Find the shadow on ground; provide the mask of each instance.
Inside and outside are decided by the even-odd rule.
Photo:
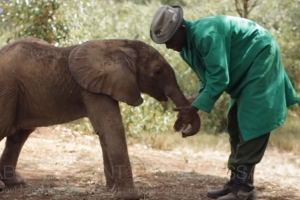
[[[0,193],[0,199],[19,200],[21,199],[32,200],[110,200],[114,199],[111,194],[104,186],[105,182],[103,173],[99,173],[87,175],[85,171],[78,170],[76,174],[72,175],[63,175],[55,176],[52,174],[38,174],[26,172],[24,175],[28,174],[27,179],[29,186],[6,189]],[[209,175],[204,175],[194,172],[164,171],[166,172],[155,172],[139,173],[134,177],[137,188],[145,194],[145,200],[199,200],[210,199],[205,196],[208,189],[220,187],[227,179]],[[257,186],[258,192],[259,200],[295,200],[299,198],[296,193],[296,191],[291,191],[287,188],[272,188]]]

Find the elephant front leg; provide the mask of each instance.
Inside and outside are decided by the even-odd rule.
[[[115,183],[113,176],[113,173],[110,161],[108,156],[106,144],[104,134],[101,134],[97,133],[99,136],[101,146],[102,150],[103,158],[104,167],[104,171],[106,182],[106,187],[110,189],[112,189],[114,187]]]
[[[0,168],[1,180],[5,185],[6,187],[10,187],[18,185],[25,184],[25,179],[23,179],[21,175],[16,171],[16,167],[19,156],[23,146],[25,142],[28,138],[30,134],[34,131],[34,129],[32,130],[20,130],[15,133],[12,135],[7,137],[6,139],[5,148],[1,157],[0,162]]]
[[[104,165],[107,171],[105,172],[107,181],[110,184],[113,179],[113,188],[116,192],[117,197],[129,200],[140,199],[143,195],[138,192],[134,184],[131,166],[129,158],[124,128],[122,119],[119,107],[118,102],[105,95],[97,95],[95,94],[89,97],[86,103],[88,111],[88,116],[96,132],[100,135],[101,145],[103,152]]]

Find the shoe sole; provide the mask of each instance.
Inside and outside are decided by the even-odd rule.
[[[206,196],[210,198],[216,199],[223,196],[227,195],[228,194],[220,195],[211,195],[207,194]]]

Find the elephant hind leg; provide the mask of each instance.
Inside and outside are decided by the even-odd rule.
[[[16,167],[19,156],[23,146],[26,141],[31,133],[35,130],[33,129],[29,129],[27,130],[20,130],[15,132],[14,134],[7,137],[4,150],[0,159],[0,168],[1,180],[5,185],[7,187],[23,184],[25,184],[25,181],[20,174],[16,171]]]
[[[17,90],[9,83],[6,83],[1,80],[0,85],[0,86],[4,86],[0,88],[0,119],[1,123],[0,124],[0,141],[6,137],[14,134],[18,129],[17,127],[18,123],[18,119],[17,119],[20,115],[18,112],[19,94]],[[0,77],[0,79],[4,78]]]

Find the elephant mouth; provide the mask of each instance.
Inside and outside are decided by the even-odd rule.
[[[150,95],[151,96],[157,100],[160,101],[168,101],[168,100],[167,96],[163,95],[154,95],[156,96],[152,95],[154,96]]]
[[[165,94],[163,90],[162,90],[158,87],[152,87],[151,91],[148,91],[148,95],[149,95],[158,101],[168,101],[168,98]]]
[[[155,94],[151,95],[149,95],[158,101],[168,101],[168,97],[166,96],[162,93],[158,95],[158,94],[153,95]]]
[[[164,96],[158,101],[168,101],[168,98],[165,96]]]

